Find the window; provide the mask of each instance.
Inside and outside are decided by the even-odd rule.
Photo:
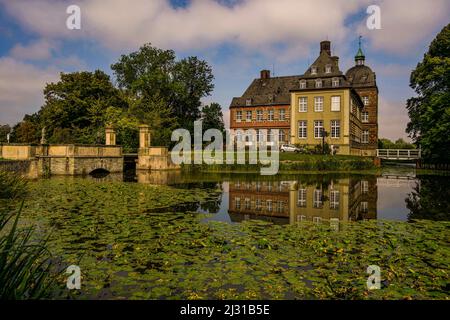
[[[318,112],[322,112],[323,110],[323,97],[321,96],[317,97],[314,97],[314,111]]]
[[[300,207],[306,207],[307,194],[307,190],[303,188],[298,190],[298,199],[297,206]]]
[[[268,129],[267,134],[267,142],[272,142],[273,140],[273,131],[272,129]]]
[[[368,202],[363,201],[362,203],[361,201],[360,212],[363,213],[367,213],[368,211]]]
[[[367,111],[363,111],[361,114],[361,119],[363,123],[368,123],[369,121],[369,113]]]
[[[369,103],[369,98],[367,96],[363,96],[362,99],[364,105],[368,105]]]
[[[258,142],[262,142],[262,140],[263,136],[262,131],[261,129],[257,129],[256,132],[257,143]]]
[[[251,203],[249,198],[246,198],[245,201],[245,210],[250,210],[251,208]]]
[[[272,200],[267,200],[266,203],[267,210],[268,212],[272,212]]]
[[[241,142],[242,140],[242,134],[240,130],[238,130],[236,134],[236,140],[237,142]]]
[[[306,80],[301,80],[300,83],[300,89],[306,89]]]
[[[315,75],[316,73],[317,75],[317,67],[311,67],[311,74]]]
[[[321,208],[323,204],[322,199],[322,190],[318,189],[315,189],[314,192],[313,207],[316,208]]]
[[[368,182],[369,181],[363,180],[361,182],[361,189],[362,193],[368,193],[369,189]]]
[[[278,205],[277,210],[280,214],[281,213],[284,211],[284,202],[282,201],[278,201]]]
[[[279,141],[281,142],[285,142],[285,134],[284,130],[279,130]]]
[[[302,139],[306,139],[307,137],[307,121],[299,121],[298,124],[298,138]]]
[[[300,97],[299,100],[299,112],[307,112],[307,97]]]
[[[330,209],[335,209],[333,210],[339,209],[340,192],[336,190],[331,190],[330,193]]]
[[[331,120],[331,138],[340,138],[340,120]]]
[[[280,109],[279,112],[279,121],[285,121],[285,109]]]
[[[260,199],[256,199],[255,204],[256,210],[260,211],[262,208],[262,200]]]
[[[252,111],[246,111],[246,120],[247,122],[251,122],[252,118]]]
[[[240,210],[241,206],[240,198],[235,198],[235,208],[236,210]]]
[[[339,96],[332,96],[331,99],[331,111],[340,111],[341,105],[341,97]]]
[[[270,110],[268,110],[268,119],[269,121],[273,121],[274,119],[274,110],[272,109]]]
[[[261,110],[257,110],[257,121],[263,121],[263,111]]]
[[[339,87],[339,78],[333,78],[332,81],[332,87]]]
[[[362,143],[369,143],[369,131],[367,130],[363,130],[362,135]]]
[[[318,88],[322,88],[322,80],[318,79],[315,81],[315,87]]]
[[[251,106],[252,102],[252,99],[246,99],[246,106]]]
[[[317,120],[315,121],[314,122],[314,138],[318,139],[322,138],[322,132],[324,128],[323,127],[323,120]]]
[[[242,111],[237,111],[236,114],[236,121],[239,122],[242,120]]]
[[[331,65],[326,65],[325,72],[327,73],[331,73]]]

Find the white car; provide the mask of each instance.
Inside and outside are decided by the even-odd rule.
[[[280,151],[283,152],[292,152],[299,153],[303,151],[301,148],[299,148],[294,145],[290,144],[283,144],[282,146],[281,144]]]

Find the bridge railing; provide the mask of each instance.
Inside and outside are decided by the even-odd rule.
[[[387,159],[397,159],[401,160],[406,159],[406,160],[413,159],[420,159],[421,157],[421,150],[419,149],[377,149],[377,157]]]

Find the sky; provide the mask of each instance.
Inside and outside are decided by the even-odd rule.
[[[0,0],[0,124],[16,124],[24,115],[37,112],[44,103],[43,92],[44,85],[58,80],[60,72],[89,71],[100,69],[114,77],[110,67],[120,56],[138,50],[145,42],[164,49],[174,49],[179,59],[193,55],[207,61],[213,68],[215,88],[211,95],[203,99],[204,103],[219,102],[223,109],[225,123],[229,123],[229,105],[233,96],[240,96],[262,69],[270,69],[275,76],[303,74],[318,55],[320,41],[328,39],[332,45],[332,54],[340,57],[340,69],[344,72],[354,65],[354,56],[358,48],[358,36],[362,35],[366,64],[376,72],[379,91],[379,136],[391,139],[407,138],[405,131],[408,118],[405,106],[406,100],[415,94],[409,86],[409,75],[426,52],[430,43],[441,29],[450,22],[450,1],[444,0],[132,0]],[[65,26],[69,15],[66,11],[69,5],[78,5],[81,11],[81,29],[70,30]],[[381,29],[370,30],[366,23],[372,14],[366,11],[371,4],[380,7]]]

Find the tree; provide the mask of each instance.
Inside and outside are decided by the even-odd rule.
[[[135,111],[140,108],[144,108],[146,112],[155,115],[161,113],[167,115],[183,127],[192,131],[194,121],[200,117],[201,98],[209,95],[213,88],[213,78],[212,71],[206,62],[193,57],[186,58],[179,61],[175,61],[175,53],[171,50],[162,50],[151,46],[151,44],[146,44],[137,51],[127,55],[122,55],[118,62],[111,66],[117,80],[118,86],[135,101]],[[153,123],[147,123],[152,127]]]
[[[225,130],[222,110],[220,104],[216,103],[212,103],[209,105],[207,105],[203,107],[202,112],[202,121],[203,131],[205,131],[209,129],[217,129],[221,131],[222,133]]]
[[[103,137],[105,122],[104,115],[107,108],[112,107],[123,109],[127,108],[126,104],[120,91],[112,85],[109,76],[100,70],[93,72],[87,72],[61,73],[61,79],[56,83],[47,84],[44,90],[45,99],[45,103],[38,114],[40,127],[46,127],[48,141],[52,143],[87,143],[91,144],[99,142],[99,136]]]
[[[0,125],[0,143],[4,143],[7,142],[7,134],[10,133],[11,129],[12,128],[8,125]]]
[[[11,142],[20,143],[39,143],[40,139],[40,131],[39,118],[37,114],[31,115],[25,115],[24,119],[13,127],[13,130],[11,136]]]
[[[448,163],[450,159],[450,87],[450,24],[445,26],[433,41],[423,59],[412,72],[410,80],[410,85],[418,95],[407,100],[407,108],[410,120],[406,130],[412,139],[421,147],[424,160],[431,163]]]

